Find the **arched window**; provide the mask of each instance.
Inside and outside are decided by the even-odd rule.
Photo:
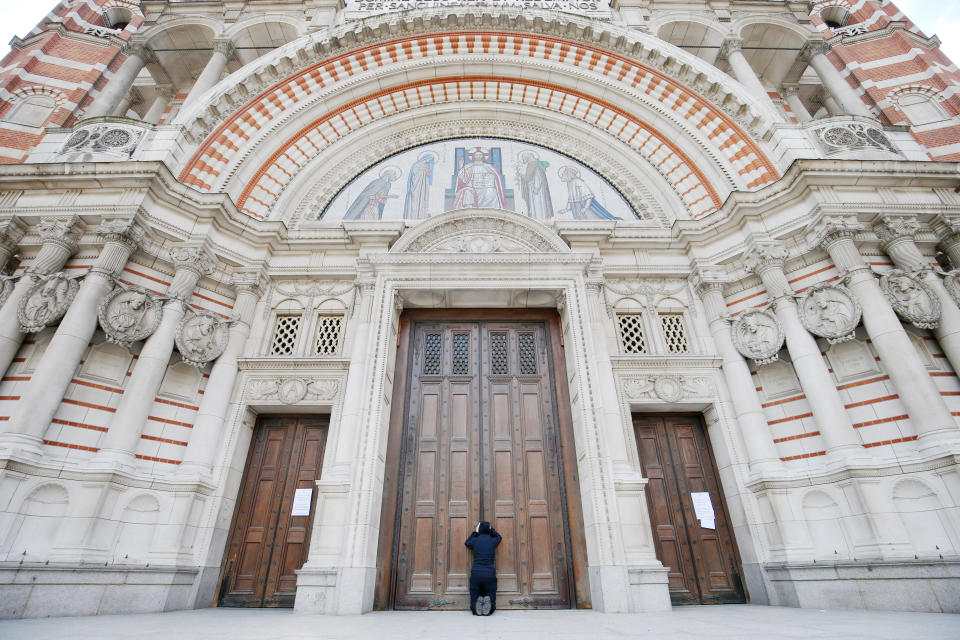
[[[53,97],[41,94],[27,96],[18,101],[13,108],[3,119],[8,122],[29,127],[39,127],[43,126],[56,108],[56,101]]]
[[[897,105],[907,118],[911,124],[916,125],[926,124],[946,119],[947,117],[934,97],[925,93],[915,93],[914,92],[901,94],[897,99]]]
[[[837,29],[848,25],[851,17],[851,12],[847,7],[841,6],[832,6],[823,9],[820,13],[821,17],[830,29]]]

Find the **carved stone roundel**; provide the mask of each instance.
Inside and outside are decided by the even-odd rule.
[[[960,306],[960,282],[958,282],[958,276],[960,276],[960,270],[955,269],[946,274],[943,280],[943,283],[947,291],[956,304]]]
[[[220,317],[208,310],[189,314],[178,326],[175,338],[176,344],[184,362],[195,366],[201,367],[220,356],[226,348],[229,336],[228,324]]]
[[[894,269],[881,276],[880,285],[895,311],[904,319],[910,322],[919,328],[932,329],[938,326],[941,313],[941,304],[932,288],[918,276],[899,269]]]
[[[753,360],[759,365],[771,363],[777,360],[778,354],[784,343],[784,333],[776,317],[766,311],[755,309],[744,312],[733,323],[732,332],[732,339],[737,350],[744,356]]]
[[[37,332],[56,323],[63,317],[73,300],[79,288],[79,283],[74,279],[68,278],[63,271],[53,275],[42,278],[35,283],[20,302],[18,310],[18,319],[24,332]]]
[[[832,344],[854,339],[854,332],[861,319],[861,306],[845,286],[837,284],[821,283],[811,287],[804,293],[799,302],[800,318],[805,328],[814,335],[825,338]]]
[[[12,276],[0,275],[0,308],[6,302],[13,290],[15,285]]]
[[[160,322],[162,313],[162,303],[157,297],[147,290],[137,287],[132,288],[116,287],[104,299],[99,306],[98,311],[99,322],[108,341],[126,346],[149,337],[157,328]]]

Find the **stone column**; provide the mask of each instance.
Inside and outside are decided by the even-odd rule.
[[[264,291],[265,280],[263,272],[258,268],[237,270],[233,277],[236,294],[233,310],[235,319],[230,329],[230,335],[226,348],[213,365],[194,424],[188,445],[178,472],[189,475],[209,474],[221,439],[223,425],[238,372],[237,359],[241,356],[246,343],[257,304]]]
[[[132,45],[126,53],[127,58],[92,103],[85,111],[83,115],[84,119],[110,115],[118,107],[125,96],[129,93],[135,79],[152,55],[146,45]]]
[[[863,323],[873,344],[919,435],[921,450],[933,450],[942,446],[943,439],[956,431],[954,420],[897,316],[879,285],[874,274],[859,252],[854,240],[855,233],[862,228],[855,218],[828,215],[811,229],[811,235],[827,252],[838,269],[845,277],[848,287],[857,298],[863,310]]]
[[[129,468],[135,464],[135,452],[143,427],[152,408],[173,352],[176,331],[186,312],[186,304],[200,278],[212,271],[212,262],[201,247],[175,247],[170,250],[171,259],[176,268],[174,277],[167,290],[168,301],[164,304],[158,328],[145,342],[116,411],[110,422],[110,429],[102,439],[100,449],[89,464],[94,467]]]
[[[766,89],[745,57],[742,52],[743,39],[729,38],[724,41],[719,54],[719,58],[727,60],[735,78],[752,92],[758,100],[771,107],[775,107]]]
[[[715,345],[722,360],[721,368],[725,378],[740,432],[746,449],[751,473],[756,476],[776,475],[783,472],[784,466],[778,454],[758,396],[755,390],[756,384],[745,360],[734,346],[724,298],[722,293],[723,281],[720,274],[710,269],[701,268],[695,272],[693,280],[704,306]]]
[[[960,371],[960,309],[948,292],[939,276],[931,269],[930,261],[924,257],[914,241],[914,237],[920,226],[915,220],[894,216],[885,216],[873,225],[873,231],[881,241],[881,246],[898,268],[911,273],[918,272],[924,280],[932,289],[940,302],[941,316],[937,327],[932,330],[954,371]]]
[[[227,39],[218,39],[213,42],[213,53],[185,99],[184,104],[191,104],[199,97],[219,82],[221,76],[233,52],[233,44]]]
[[[848,415],[834,381],[822,356],[820,348],[813,337],[802,324],[794,298],[794,293],[783,270],[787,254],[786,250],[776,243],[760,241],[756,243],[746,257],[746,266],[760,277],[772,301],[773,309],[783,328],[787,346],[793,366],[812,412],[814,421],[825,443],[829,463],[839,464],[869,460],[871,456],[865,451]]]
[[[836,68],[826,55],[831,49],[827,43],[821,40],[807,42],[801,51],[801,58],[813,68],[829,94],[837,103],[845,114],[869,117],[874,117],[866,105]],[[835,113],[831,111],[833,115],[840,115],[839,113]]]
[[[20,241],[25,233],[26,229],[25,225],[17,218],[10,218],[0,228],[0,272],[6,273],[6,268],[7,264],[16,252]]]
[[[110,115],[117,117],[125,117],[132,105],[134,101],[134,99],[132,88],[121,100],[117,106],[112,111]]]
[[[80,232],[76,218],[63,219],[55,218],[43,218],[36,228],[43,242],[39,253],[19,280],[0,310],[0,371],[5,373],[15,357],[22,343],[24,334],[21,328],[18,316],[19,303],[40,276],[52,274],[62,269],[67,260],[75,252]]]
[[[949,259],[952,269],[960,269],[960,217],[953,217],[941,216],[939,219],[940,226],[939,233],[941,239],[938,248],[944,252]]]
[[[798,85],[783,85],[781,91],[782,95],[790,107],[792,114],[797,118],[799,122],[803,123],[811,121],[812,117],[808,110],[799,97],[799,89]]]
[[[160,87],[156,97],[153,101],[143,117],[143,121],[148,123],[157,124],[160,120],[165,112],[173,96],[173,91],[171,87]]]
[[[48,345],[32,377],[31,382],[17,404],[0,442],[19,449],[25,455],[38,457],[42,455],[42,438],[56,412],[97,327],[99,304],[112,288],[115,277],[120,273],[143,238],[143,232],[130,221],[115,220],[101,224],[97,231],[105,243],[90,272],[85,276],[73,301]]]

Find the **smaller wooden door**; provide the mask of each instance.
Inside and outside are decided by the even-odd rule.
[[[634,415],[634,423],[641,465],[648,482],[646,493],[658,559],[668,568],[669,589],[673,604],[712,604],[745,602],[740,565],[712,454],[701,418],[695,415]],[[702,526],[694,507],[692,493],[708,493],[715,514],[714,529]]]
[[[315,482],[320,477],[328,423],[326,416],[304,416],[282,417],[269,416],[260,419],[254,435],[221,575],[220,606],[247,607],[293,607],[296,590],[296,572],[306,560],[316,499]],[[312,489],[309,515],[291,515],[296,489]]]

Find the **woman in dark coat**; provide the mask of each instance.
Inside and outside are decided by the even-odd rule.
[[[474,615],[491,615],[495,610],[497,583],[495,567],[495,551],[502,539],[501,535],[491,528],[489,522],[482,520],[464,544],[473,551],[473,563],[470,578],[470,598],[471,610]]]

